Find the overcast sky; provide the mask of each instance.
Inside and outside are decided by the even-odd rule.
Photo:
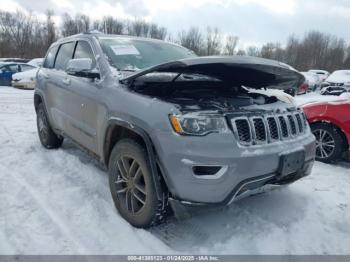
[[[225,34],[233,34],[240,37],[241,44],[245,47],[249,45],[260,45],[270,41],[274,42],[279,41],[283,43],[292,32],[301,37],[305,31],[315,29],[342,37],[350,43],[350,0],[0,0],[0,9],[8,11],[23,10],[30,10],[38,15],[42,14],[48,9],[53,9],[57,16],[67,12],[72,15],[80,12],[97,19],[107,15],[123,18],[132,18],[136,17],[155,22],[166,27],[174,35],[181,30],[193,26],[198,26],[204,30],[208,25],[217,27]],[[59,24],[59,18],[55,19]]]

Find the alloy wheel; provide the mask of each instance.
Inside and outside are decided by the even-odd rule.
[[[316,156],[321,159],[324,159],[329,157],[333,154],[335,147],[335,141],[332,135],[327,131],[323,129],[318,129],[313,131],[314,136],[315,134],[316,140]]]
[[[117,161],[117,171],[118,173],[115,180],[115,187],[116,193],[120,202],[124,209],[133,214],[140,212],[146,204],[147,194],[145,181],[143,172],[139,163],[131,156],[122,155]]]

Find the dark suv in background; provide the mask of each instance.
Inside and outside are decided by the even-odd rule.
[[[304,80],[303,76],[289,66],[275,61],[249,57],[199,57],[183,47],[157,40],[94,33],[77,35],[62,39],[52,45],[48,51],[43,66],[38,72],[34,101],[37,114],[37,126],[41,143],[47,148],[59,148],[66,136],[93,154],[108,167],[110,188],[115,205],[121,215],[135,227],[148,227],[163,221],[169,211],[182,212],[188,207],[204,207],[226,205],[239,198],[270,186],[284,185],[310,174],[315,155],[315,139],[310,130],[302,110],[295,107],[290,96],[277,89],[297,88]]]

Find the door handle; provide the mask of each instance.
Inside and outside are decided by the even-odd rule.
[[[63,83],[67,85],[70,85],[71,80],[68,78],[66,78],[62,80]]]

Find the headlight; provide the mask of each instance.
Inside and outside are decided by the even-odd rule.
[[[218,116],[214,116],[186,115],[170,115],[169,117],[171,125],[176,133],[184,135],[197,135],[199,136],[208,134],[214,132],[223,133],[229,131],[227,126],[226,121],[223,117]]]

